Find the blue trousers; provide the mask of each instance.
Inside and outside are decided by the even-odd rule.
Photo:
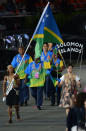
[[[25,85],[24,80],[25,79],[21,79],[20,81],[19,94],[19,102],[20,104],[25,102],[25,101],[29,100],[29,88]]]
[[[58,87],[57,85],[56,89],[57,97],[57,105],[61,104],[60,103],[61,93],[62,87]],[[58,74],[58,78],[61,78],[62,75],[60,74],[62,73]]]
[[[31,94],[35,99],[35,104],[38,106],[42,106],[43,100],[43,87],[32,87],[30,88]]]
[[[58,87],[54,87],[52,80],[51,82],[51,104],[55,104],[55,92],[56,94],[56,101],[58,106],[60,103],[61,91],[61,87],[56,86]]]
[[[61,104],[60,103],[61,93],[61,87],[58,87],[57,85],[56,89],[57,99],[57,105]]]
[[[55,94],[56,88],[55,88],[53,83],[51,79],[51,91],[50,89],[51,93],[51,98],[50,96],[51,100],[51,104],[55,104]]]
[[[51,92],[50,94],[51,86],[51,82],[50,75],[47,75],[46,77],[46,81],[44,87],[44,91],[45,97],[50,97]]]

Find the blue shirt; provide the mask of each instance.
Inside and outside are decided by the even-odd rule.
[[[61,61],[58,57],[55,63],[54,64],[54,60],[53,58],[53,63],[56,67],[56,64],[60,64],[60,60]]]
[[[15,69],[17,67],[22,59],[21,55],[19,54],[17,54],[13,59],[11,63],[11,64]],[[23,61],[28,60],[29,60],[30,56],[27,54],[25,54],[25,56],[23,60]]]
[[[44,50],[41,55],[41,61],[44,62],[44,61],[49,62],[50,59],[51,61],[52,55],[52,54],[49,50],[45,56],[44,52]]]
[[[50,50],[48,51],[51,57],[52,57],[53,53],[53,50]]]

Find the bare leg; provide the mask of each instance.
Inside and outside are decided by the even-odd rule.
[[[15,108],[17,119],[20,120],[19,110],[19,106],[17,105],[15,105]]]
[[[9,121],[7,122],[12,123],[12,106],[9,106],[8,109]]]
[[[67,117],[70,110],[70,108],[66,108],[66,115]],[[68,131],[68,128],[66,128],[65,131]]]

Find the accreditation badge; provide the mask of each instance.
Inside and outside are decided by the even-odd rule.
[[[47,69],[51,69],[51,67],[50,62],[44,62],[44,68]]]
[[[39,77],[39,72],[36,72],[35,74],[35,78],[38,79]]]

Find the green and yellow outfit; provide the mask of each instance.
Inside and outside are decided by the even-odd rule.
[[[19,75],[20,79],[19,95],[19,103],[22,104],[28,100],[29,98],[29,90],[24,82],[26,76],[25,72],[24,72],[29,63],[32,62],[32,58],[27,54],[25,54],[25,56],[23,60],[17,73]],[[18,66],[22,59],[21,55],[19,54],[17,54],[13,59],[11,63],[11,64],[15,69],[16,70]]]
[[[41,106],[43,102],[43,89],[45,81],[45,72],[44,71],[41,63],[37,63],[37,65],[34,60],[33,62],[29,64],[25,71],[26,75],[28,75],[28,77],[30,80],[29,84],[32,96],[35,98],[35,102],[37,106]]]

